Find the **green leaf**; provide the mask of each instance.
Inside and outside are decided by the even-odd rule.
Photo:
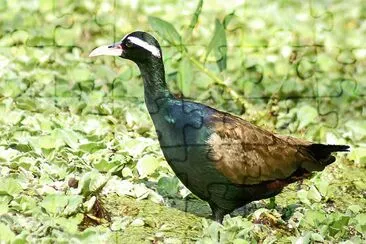
[[[148,20],[153,29],[157,32],[158,32],[161,37],[171,44],[176,46],[180,46],[182,43],[181,37],[177,31],[172,24],[159,18],[150,16],[149,15]]]
[[[12,197],[8,195],[2,195],[4,196],[0,196],[0,216],[8,212],[9,208],[9,204],[12,199]]]
[[[17,99],[16,102],[17,107],[21,109],[30,111],[34,112],[37,111],[37,105],[35,100],[30,98],[23,98],[21,97]]]
[[[90,142],[89,143],[81,144],[79,147],[80,150],[85,151],[91,153],[93,153],[100,150],[100,149],[104,149],[105,148],[105,144],[104,143]]]
[[[144,199],[148,197],[149,195],[150,189],[146,187],[147,186],[142,183],[136,185],[134,185],[133,190],[134,196],[139,199]]]
[[[172,196],[176,195],[179,189],[179,182],[178,178],[174,176],[175,177],[161,177],[158,182],[158,190],[160,194],[167,196]]]
[[[311,240],[318,242],[324,242],[324,240],[323,236],[318,233],[312,233],[311,236]]]
[[[0,240],[6,242],[4,243],[9,243],[13,241],[15,238],[15,233],[9,228],[10,227],[4,224],[5,223],[0,223]]]
[[[123,167],[122,172],[123,179],[124,178],[133,177],[133,173],[131,169],[132,168],[130,168],[126,166],[127,167]]]
[[[319,192],[316,188],[316,187],[312,185],[309,190],[307,195],[308,199],[312,200],[316,202],[320,202],[322,198],[321,194]]]
[[[61,214],[68,203],[68,196],[62,195],[48,195],[40,202],[40,206],[46,210],[49,214],[54,215],[54,214],[59,215]]]
[[[23,190],[20,184],[16,179],[12,178],[0,178],[0,195],[8,194],[9,195],[14,197],[20,193]]]
[[[48,195],[41,201],[40,206],[46,210],[50,215],[69,215],[74,213],[80,208],[83,201],[83,196],[77,195],[62,195],[50,194],[52,195]]]
[[[4,82],[2,86],[0,86],[0,95],[4,97],[16,97],[20,95],[23,92],[21,88],[20,88],[18,83],[20,83],[21,82],[10,81],[6,81],[8,82]]]
[[[189,26],[190,30],[192,31],[194,29],[198,22],[199,17],[202,11],[203,1],[204,0],[199,0],[198,4],[194,13],[192,17],[191,22]]]
[[[302,202],[309,205],[311,204],[308,198],[308,191],[307,191],[303,189],[302,189],[297,192],[297,196],[300,200]]]
[[[109,178],[95,170],[92,171],[84,174],[81,179],[78,185],[78,189],[82,194],[83,196],[87,196],[91,194],[92,193],[96,193],[96,191],[100,190],[105,186],[109,179]]]
[[[133,157],[137,157],[141,155],[146,147],[148,146],[146,142],[140,139],[132,139],[124,143],[123,148],[123,150],[127,152],[127,153]]]
[[[233,244],[250,244],[250,242],[246,240],[242,239],[234,239],[233,242]]]
[[[350,120],[346,122],[345,126],[352,134],[352,138],[356,139],[357,140],[361,140],[365,138],[366,138],[366,121],[364,120]]]
[[[76,66],[75,66],[68,70],[68,73],[69,79],[73,80],[77,82],[83,82],[85,83],[89,81],[88,80],[92,79],[92,75],[93,73],[86,64],[80,64]],[[80,88],[85,84],[83,84],[82,83]]]
[[[24,213],[28,213],[32,212],[37,205],[37,202],[35,198],[26,195],[22,195],[16,199],[15,198],[13,202],[12,200],[12,209],[15,209]]]
[[[64,230],[71,233],[77,233],[79,230],[79,226],[82,221],[84,217],[84,215],[79,213],[74,216],[72,216],[68,218],[62,217],[54,218],[55,222],[56,222],[57,226],[59,226]]]
[[[349,154],[347,155],[349,159],[354,161],[356,165],[359,165],[361,167],[366,167],[366,148],[361,148],[362,147],[358,148],[353,148]]]
[[[298,130],[300,130],[311,124],[316,123],[316,119],[318,116],[318,111],[313,107],[309,105],[305,105],[301,107],[300,107],[297,112],[297,118],[299,122]]]
[[[323,212],[319,210],[320,211],[314,210],[308,210],[305,214],[304,218],[302,220],[302,224],[307,224],[311,226],[312,227],[319,227],[325,220],[326,222],[326,216]]]
[[[134,219],[131,223],[130,225],[132,226],[141,227],[139,226],[144,226],[145,223],[144,222],[141,218],[136,218],[138,219]]]
[[[158,159],[151,155],[145,155],[145,156],[139,159],[137,163],[136,167],[140,176],[140,178],[144,178],[150,175],[155,172],[155,170],[159,167],[160,163]]]
[[[211,51],[214,50],[217,64],[220,70],[221,71],[225,70],[227,65],[227,43],[225,29],[223,24],[217,19],[216,20],[215,25],[215,29],[214,34],[208,46],[206,54],[206,58],[207,58]]]
[[[131,220],[131,216],[126,216],[122,217],[114,217],[113,220],[112,224],[110,228],[112,229],[110,230],[116,231],[123,230],[130,224]]]
[[[101,172],[107,172],[113,168],[114,168],[122,163],[115,161],[113,161],[111,162],[104,159],[101,159],[100,161],[94,164],[94,167]]]
[[[297,76],[302,79],[305,80],[311,77],[314,73],[316,69],[316,62],[311,58],[303,57],[299,62],[296,69],[297,73]]]
[[[77,133],[72,130],[68,129],[58,129],[56,135],[60,138],[62,138],[66,145],[67,145],[73,149],[78,149],[79,145],[79,141],[78,143],[80,137]]]
[[[9,146],[12,148],[17,150],[21,152],[28,152],[32,150],[32,147],[28,144],[23,144],[19,143],[17,144],[10,144]]]
[[[216,240],[219,235],[220,230],[221,228],[219,227],[221,227],[219,223],[215,221],[214,221],[208,226],[207,230],[207,234],[208,233],[212,240]]]
[[[358,214],[355,218],[356,223],[357,223],[355,227],[355,229],[359,232],[364,235],[366,235],[366,215],[365,213],[362,213]]]
[[[66,207],[63,212],[65,215],[69,215],[73,214],[77,212],[81,206],[83,202],[84,197],[79,195],[70,195],[67,200],[68,200],[67,206]]]
[[[353,213],[357,213],[361,212],[363,208],[360,206],[356,204],[353,204],[349,206],[348,209],[349,210],[353,212]]]
[[[349,216],[344,215],[340,213],[335,213],[331,215],[331,221],[329,225],[329,232],[331,236],[333,236],[337,234],[339,234],[339,232],[343,232],[348,225],[350,218]]]
[[[320,177],[319,179],[320,180],[316,182],[316,187],[323,196],[327,196],[329,187],[329,181]]]
[[[225,16],[224,20],[223,21],[223,25],[226,30],[227,28],[227,27],[232,19],[235,17],[235,12],[233,12]]]
[[[52,135],[45,135],[47,136],[42,136],[38,138],[38,143],[41,148],[47,149],[51,149],[56,148],[57,144],[58,144],[56,138]]]
[[[95,196],[92,196],[89,200],[85,201],[83,205],[86,209],[87,212],[91,211],[97,199]]]
[[[190,95],[191,83],[193,79],[193,72],[190,61],[186,58],[182,58],[184,59],[179,63],[178,84],[178,86],[184,97],[189,97]]]
[[[310,243],[311,233],[309,232],[305,232],[305,233],[302,237],[298,238],[295,242],[294,240],[294,243],[309,244]]]

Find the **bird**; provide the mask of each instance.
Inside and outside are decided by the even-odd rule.
[[[349,152],[349,145],[331,145],[316,143],[305,140],[273,133],[248,122],[241,118],[232,114],[218,110],[209,106],[182,98],[175,97],[169,90],[166,82],[162,50],[157,40],[151,34],[141,31],[135,31],[125,36],[119,42],[94,48],[88,57],[104,55],[114,56],[129,60],[137,64],[143,80],[145,104],[154,124],[160,146],[166,160],[180,181],[195,195],[208,203],[212,211],[212,218],[218,222],[222,223],[224,216],[236,209],[254,201],[273,197],[281,192],[283,188],[292,183],[307,178],[315,171],[321,171],[328,165],[336,161],[333,152]]]

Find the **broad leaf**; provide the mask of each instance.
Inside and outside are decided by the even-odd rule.
[[[137,165],[136,167],[141,178],[142,178],[146,177],[155,172],[158,166],[159,168],[159,163],[158,159],[153,156],[149,155],[145,155],[145,156],[138,160]]]
[[[148,20],[150,24],[155,31],[159,33],[160,36],[171,44],[173,45],[180,46],[182,43],[181,37],[180,35],[172,24],[159,18],[155,17],[149,16]]]
[[[217,64],[220,70],[221,71],[225,70],[227,65],[227,42],[225,30],[224,26],[217,18],[216,21],[214,34],[209,45],[207,49],[206,56],[207,57],[213,49],[215,54]]]
[[[40,204],[40,206],[46,210],[50,215],[55,215],[53,214],[60,215],[61,215],[68,203],[68,201],[69,197],[64,195],[47,195],[42,201]]]
[[[7,194],[14,197],[15,196],[19,194],[22,190],[22,188],[20,184],[16,179],[10,178],[4,178],[0,179],[0,195]]]
[[[313,107],[309,105],[303,105],[297,112],[297,118],[299,122],[298,130],[300,130],[311,124],[316,122],[316,118],[318,117],[318,111]]]
[[[177,177],[163,177],[159,179],[158,184],[158,190],[160,194],[167,196],[173,196],[177,194],[179,185],[179,181]]]

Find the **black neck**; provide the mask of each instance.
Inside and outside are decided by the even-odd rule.
[[[162,59],[154,59],[149,60],[142,63],[137,63],[141,73],[144,83],[145,102],[150,113],[154,111],[158,110],[156,103],[159,100],[172,97],[172,96],[168,89],[165,79],[165,74],[164,65]]]

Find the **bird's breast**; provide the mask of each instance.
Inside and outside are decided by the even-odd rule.
[[[193,192],[201,197],[206,194],[207,186],[212,180],[223,181],[227,179],[221,179],[222,174],[218,173],[212,161],[209,157],[208,139],[212,132],[208,125],[209,112],[195,104],[189,104],[179,101],[173,101],[160,106],[159,110],[154,113],[150,113],[159,139],[160,146],[167,161],[181,181]]]

